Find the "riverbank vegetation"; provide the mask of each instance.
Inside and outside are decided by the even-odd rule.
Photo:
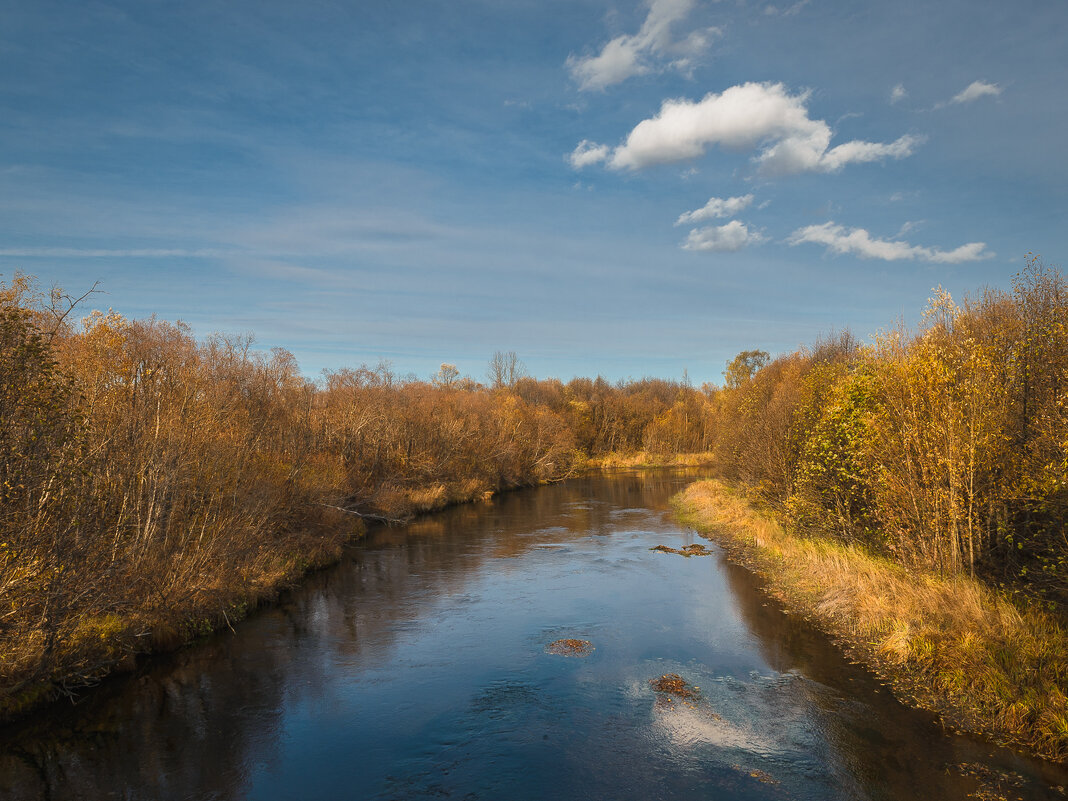
[[[940,290],[930,302],[917,332],[899,328],[877,336],[865,347],[847,333],[772,360],[755,350],[740,354],[728,370],[728,382],[711,399],[713,449],[724,478],[746,485],[765,502],[781,510],[798,530],[825,534],[842,542],[861,545],[907,566],[929,568],[949,576],[963,573],[1062,607],[1068,600],[1068,320],[1068,284],[1061,274],[1034,261],[1014,279],[1012,292],[989,289],[958,304]]]
[[[733,557],[764,577],[768,590],[782,601],[788,611],[809,618],[889,683],[903,701],[935,711],[952,728],[986,734],[996,741],[1024,748],[1050,760],[1063,760],[1068,754],[1068,707],[1064,693],[1068,674],[1068,638],[1056,617],[1044,608],[1017,605],[998,592],[965,575],[911,570],[864,547],[824,537],[802,537],[785,529],[772,515],[760,511],[719,481],[703,481],[692,485],[674,500],[681,520],[726,547]]]
[[[1068,642],[1061,623],[1068,599],[1068,289],[1063,275],[1033,260],[1014,279],[1011,292],[989,289],[958,304],[940,289],[931,300],[918,331],[888,330],[864,347],[846,333],[774,359],[759,351],[744,351],[729,365],[724,386],[711,394],[709,411],[718,473],[774,515],[788,533],[771,523],[746,521],[752,561],[784,596],[860,649],[871,664],[909,686],[905,692],[964,728],[988,732],[1056,760],[1068,757]],[[743,514],[724,501],[724,492],[705,486],[682,503],[704,525],[732,527]]]
[[[650,379],[613,384],[602,379],[540,380],[525,376],[515,354],[499,353],[491,360],[485,384],[464,376],[448,363],[427,380],[395,375],[388,365],[332,371],[315,383],[304,378],[293,356],[284,350],[256,352],[249,337],[210,336],[198,341],[182,323],[128,319],[115,312],[95,312],[76,322],[72,301],[59,290],[41,293],[32,279],[20,275],[0,286],[0,716],[20,711],[47,697],[90,683],[148,649],[170,647],[231,621],[311,567],[332,561],[365,521],[400,521],[447,504],[484,498],[499,490],[565,478],[599,454],[644,449],[662,459],[709,448],[705,394],[683,383]]]

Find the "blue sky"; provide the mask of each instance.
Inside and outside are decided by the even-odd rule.
[[[478,379],[494,350],[515,350],[536,376],[679,377],[719,382],[725,361],[744,348],[783,352],[845,327],[864,338],[899,321],[915,322],[933,288],[941,284],[958,296],[986,285],[1007,287],[1029,251],[1060,267],[1068,248],[1068,94],[1068,4],[1061,2],[742,2],[578,0],[212,2],[0,0],[0,273],[27,272],[78,294],[100,280],[94,306],[188,322],[196,333],[254,331],[259,346],[291,349],[305,372],[390,360],[398,372],[426,376],[447,360]]]

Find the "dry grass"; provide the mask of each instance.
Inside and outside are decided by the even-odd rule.
[[[795,536],[718,481],[696,482],[674,499],[680,518],[703,534],[722,543],[734,556],[765,578],[769,592],[781,599],[789,610],[812,619],[891,684],[902,701],[933,710],[951,727],[989,736],[996,741],[1020,747],[1049,760],[1064,761],[1068,755],[1068,638],[1056,618],[1039,609],[1016,607],[1004,597],[968,577],[946,577],[910,570],[857,548],[825,540]]]
[[[709,452],[690,453],[671,455],[660,455],[642,451],[636,452],[613,452],[588,459],[585,464],[587,468],[594,469],[628,468],[645,467],[695,467],[708,466],[715,463],[715,455]]]

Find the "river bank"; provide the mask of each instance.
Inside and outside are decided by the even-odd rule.
[[[68,669],[25,686],[14,693],[0,694],[0,725],[20,719],[61,698],[74,696],[111,675],[133,671],[142,659],[178,650],[218,631],[233,627],[254,611],[275,601],[281,592],[297,586],[310,575],[337,564],[344,546],[363,537],[369,524],[401,524],[457,505],[487,502],[504,490],[487,490],[482,482],[466,480],[395,490],[387,496],[379,514],[362,515],[333,506],[318,505],[309,509],[306,527],[279,534],[275,548],[238,582],[214,588],[214,592],[194,598],[184,609],[146,608],[120,617],[114,614],[84,626],[70,640],[56,644],[62,652],[57,661]],[[701,454],[655,457],[643,452],[631,455],[615,453],[609,457],[589,459],[582,467],[586,472],[643,467],[685,467],[703,464]]]
[[[83,625],[69,638],[52,646],[58,651],[56,661],[66,669],[21,687],[17,692],[0,694],[0,725],[17,721],[64,697],[73,699],[109,676],[135,671],[141,660],[176,651],[224,629],[231,629],[255,611],[276,601],[281,593],[297,586],[313,574],[338,564],[345,546],[362,538],[368,530],[368,525],[401,524],[458,505],[488,501],[503,490],[487,490],[480,482],[468,480],[395,490],[379,514],[364,515],[320,503],[308,509],[304,527],[278,532],[274,547],[257,560],[236,582],[232,577],[186,603],[181,609],[148,604],[124,614],[103,616]],[[18,655],[9,653],[0,658],[0,667],[14,673],[7,664]]]
[[[1068,783],[1068,771],[968,737],[945,734],[928,712],[904,707],[814,627],[764,596],[759,579],[717,549],[701,560],[650,551],[659,544],[679,548],[702,540],[674,520],[668,500],[702,475],[700,470],[634,470],[593,474],[494,497],[491,503],[460,504],[400,527],[374,526],[333,567],[315,573],[230,631],[142,663],[133,675],[114,677],[73,704],[57,703],[19,724],[0,728],[0,798],[59,801],[109,797],[280,801],[288,799],[468,797],[525,799],[660,798],[687,801],[716,797],[776,801],[789,797],[831,801],[996,798],[1047,801]],[[560,639],[590,642],[584,658],[569,658],[553,652]],[[677,675],[694,697],[671,700],[663,680]]]
[[[646,451],[637,452],[613,452],[590,458],[585,462],[585,468],[589,470],[639,468],[688,467],[703,467],[713,465],[716,458],[714,453],[708,452],[669,454],[659,454]]]
[[[1063,763],[1068,755],[1068,707],[1064,691],[1068,684],[1068,638],[1058,620],[1038,608],[1017,605],[967,576],[947,578],[927,571],[912,571],[860,549],[824,539],[796,536],[720,481],[702,481],[692,485],[673,499],[680,520],[725,547],[732,557],[764,578],[767,592],[779,599],[791,613],[802,615],[833,636],[848,652],[887,682],[901,701],[936,712],[948,728],[984,735],[996,742],[1017,747],[1042,758]]]

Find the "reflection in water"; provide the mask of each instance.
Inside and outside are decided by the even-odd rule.
[[[805,714],[832,747],[826,758],[841,761],[841,771],[855,778],[862,789],[862,798],[960,798],[962,789],[975,790],[973,781],[961,781],[961,765],[977,763],[987,764],[998,774],[1022,775],[1034,798],[1065,798],[1057,788],[1064,785],[1068,773],[1059,767],[1022,758],[1013,752],[973,738],[929,735],[917,741],[917,733],[938,731],[933,713],[903,707],[868,671],[848,662],[825,635],[802,620],[786,615],[778,602],[761,593],[761,580],[746,569],[726,561],[721,552],[721,569],[733,592],[739,612],[757,639],[762,655],[771,667],[783,674],[793,673],[809,680],[802,683]],[[931,768],[943,767],[940,773]]]
[[[648,550],[659,543],[678,548],[695,540],[672,521],[666,500],[695,476],[691,471],[647,471],[575,481],[448,510],[401,529],[380,529],[349,550],[345,559],[237,628],[99,687],[74,708],[58,706],[34,721],[0,732],[0,798],[24,799],[543,798],[776,798],[849,799],[962,798],[977,785],[945,766],[977,762],[1024,774],[1030,783],[1014,794],[1027,798],[1057,797],[1051,785],[1067,781],[1063,771],[1024,760],[971,739],[941,735],[927,714],[904,709],[804,623],[788,618],[760,593],[755,577],[722,559],[688,559]],[[701,689],[692,703],[659,704],[648,679],[674,672]],[[546,652],[547,644],[572,637],[593,643],[584,659],[568,659]]]

